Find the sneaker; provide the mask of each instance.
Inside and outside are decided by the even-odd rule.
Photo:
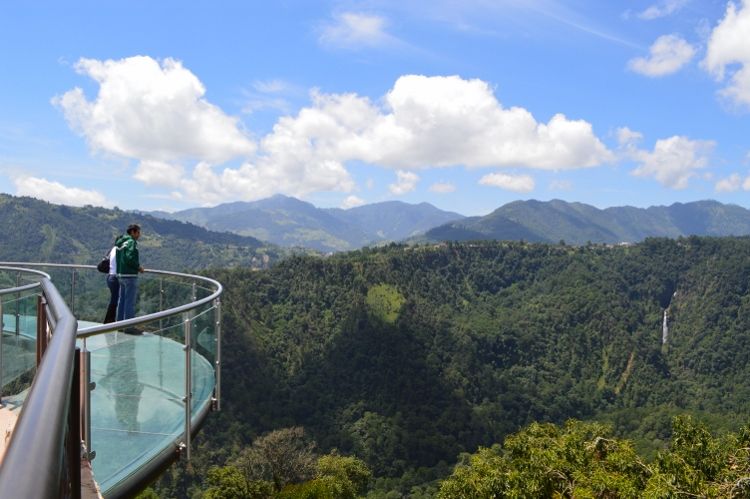
[[[131,328],[125,328],[122,332],[126,334],[133,335],[143,335],[143,331],[140,330],[134,327],[129,327]]]

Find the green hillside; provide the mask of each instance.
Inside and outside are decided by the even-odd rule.
[[[601,209],[581,203],[573,203],[557,200],[545,202],[530,200],[509,203],[482,217],[473,217],[432,228],[421,240],[434,241],[453,240],[457,241],[476,240],[519,240],[556,243],[562,240],[572,244],[638,242],[648,237],[711,236],[735,236],[750,235],[750,210],[734,205],[727,205],[714,201],[701,201],[682,204],[676,203],[670,206],[658,206],[645,209],[626,206]]]
[[[80,208],[52,204],[32,198],[0,194],[0,218],[6,230],[0,231],[0,261],[36,261],[62,263],[96,264],[111,246],[116,236],[123,233],[130,223],[141,224],[143,236],[139,242],[144,267],[171,270],[198,269],[213,266],[231,267],[236,266],[262,268],[279,258],[278,250],[253,238],[234,234],[213,232],[191,224],[113,209],[88,206]]]
[[[633,438],[637,450],[650,459],[670,441],[672,415],[691,413],[715,430],[737,429],[750,409],[750,238],[649,239],[639,245],[620,247],[485,242],[411,247],[395,245],[323,258],[295,256],[267,271],[223,270],[213,275],[226,285],[224,388],[225,411],[211,421],[202,438],[203,456],[195,466],[193,487],[205,486],[200,470],[211,464],[228,465],[249,442],[268,431],[302,425],[323,453],[331,450],[363,460],[374,475],[370,497],[432,497],[460,454],[497,443],[532,422],[561,423],[569,418],[610,421],[617,436]],[[164,491],[176,491],[186,484],[174,475],[163,484]],[[662,324],[665,308],[668,312],[668,336],[664,344]]]

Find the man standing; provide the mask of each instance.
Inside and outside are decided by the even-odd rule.
[[[119,296],[117,308],[117,321],[123,320],[135,317],[135,306],[137,294],[138,282],[138,273],[145,271],[140,264],[137,242],[141,234],[140,226],[136,224],[132,224],[128,226],[126,234],[117,239],[115,244],[117,248],[116,255],[117,271],[117,275],[119,282]],[[135,332],[132,330],[126,332]]]

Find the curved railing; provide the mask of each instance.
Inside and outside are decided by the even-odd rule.
[[[130,494],[181,454],[190,457],[191,438],[210,410],[219,408],[221,385],[221,283],[207,277],[167,271],[146,271],[140,280],[139,315],[133,319],[107,324],[100,324],[109,294],[104,282],[105,276],[89,265],[8,262],[0,264],[0,272],[7,266],[44,268],[58,288],[64,290],[71,309],[78,319],[77,338],[81,351],[81,386],[82,436],[88,457],[92,459],[94,474],[106,497],[118,497]],[[135,327],[143,334],[132,336],[121,332]]]
[[[46,274],[16,268],[0,267],[0,270],[37,274],[38,282],[3,290],[0,296],[40,287],[40,292],[37,302],[37,318],[48,316],[54,324],[51,329],[52,335],[47,344],[48,320],[36,321],[37,345],[37,358],[43,355],[25,400],[0,468],[0,484],[3,496],[36,498],[76,496],[70,492],[77,487],[80,491],[80,442],[79,423],[71,396],[75,391],[74,377],[76,321],[73,315]],[[0,327],[0,345],[5,331]]]
[[[30,381],[17,383],[5,391],[1,388],[15,381],[34,370],[37,362],[36,339],[38,297],[41,293],[41,280],[51,278],[47,273],[37,270],[8,266],[0,266],[0,332],[8,334],[10,342],[4,340],[4,334],[0,334],[0,395],[6,398],[10,396],[23,396],[24,390],[30,386]]]
[[[10,266],[4,265],[0,265],[0,272],[11,273],[16,273],[16,278],[15,287],[6,288],[0,289],[0,296],[21,292],[40,287],[40,279],[45,278],[50,279],[49,274],[38,270]],[[22,285],[20,282],[22,278],[32,278],[32,282]]]

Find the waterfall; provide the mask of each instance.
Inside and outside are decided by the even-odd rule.
[[[668,335],[668,309],[664,310],[663,318],[662,339],[662,344],[666,344],[667,343]]]

